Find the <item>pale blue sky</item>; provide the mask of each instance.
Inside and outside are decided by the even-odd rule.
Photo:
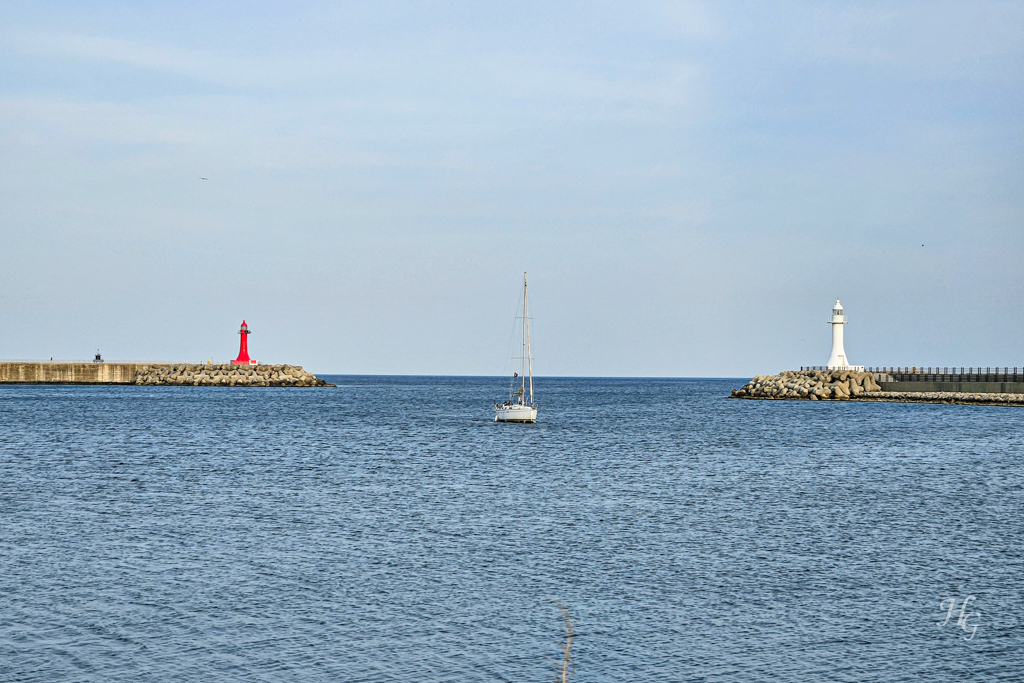
[[[530,271],[537,372],[549,375],[744,376],[826,361],[830,343],[826,315],[838,295],[852,320],[845,333],[852,363],[1024,366],[1024,2],[738,3],[15,3],[0,6],[0,358],[87,358],[98,347],[109,359],[233,358],[242,317],[252,325],[251,352],[259,360],[298,363],[320,373],[496,374],[502,371],[521,274]]]

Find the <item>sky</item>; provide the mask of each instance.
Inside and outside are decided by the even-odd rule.
[[[99,349],[107,359],[225,361],[236,356],[240,321],[250,324],[249,353],[263,362],[299,364],[317,373],[497,375],[503,373],[523,272],[529,273],[535,371],[548,376],[748,376],[825,363],[831,346],[827,317],[837,296],[847,311],[846,350],[852,364],[1024,367],[1024,2],[474,2],[148,2],[0,3],[0,359],[88,359]]]

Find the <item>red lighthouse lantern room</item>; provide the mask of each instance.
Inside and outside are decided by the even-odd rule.
[[[257,365],[258,361],[249,358],[247,347],[247,336],[251,333],[244,319],[239,332],[240,338],[240,348],[238,357],[230,363],[237,365]]]

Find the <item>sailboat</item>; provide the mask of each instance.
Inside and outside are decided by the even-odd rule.
[[[532,423],[536,422],[537,412],[533,394],[532,355],[530,332],[530,323],[528,297],[527,275],[524,271],[522,330],[522,349],[520,370],[514,373],[510,385],[510,391],[509,400],[501,404],[495,404],[495,422]],[[519,386],[515,388],[517,378]]]

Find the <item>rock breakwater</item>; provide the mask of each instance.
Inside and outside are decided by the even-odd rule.
[[[132,383],[136,385],[151,386],[232,386],[295,387],[325,387],[334,386],[306,371],[301,366],[283,365],[257,365],[253,366],[222,364],[176,364],[168,365],[143,366],[136,372]]]
[[[952,404],[997,405],[1024,406],[1024,394],[969,392],[925,392],[883,391],[876,374],[868,372],[842,371],[787,371],[776,375],[756,376],[740,389],[731,391],[733,398],[796,400],[839,400]]]
[[[882,391],[873,373],[850,371],[816,371],[786,371],[776,375],[760,375],[753,378],[743,388],[732,391],[732,397],[756,399],[820,400],[848,400],[869,392],[877,392]]]
[[[1024,406],[1024,394],[999,393],[957,392],[897,392],[883,391],[859,396],[857,400],[867,401],[932,403],[951,404],[1002,405]]]

